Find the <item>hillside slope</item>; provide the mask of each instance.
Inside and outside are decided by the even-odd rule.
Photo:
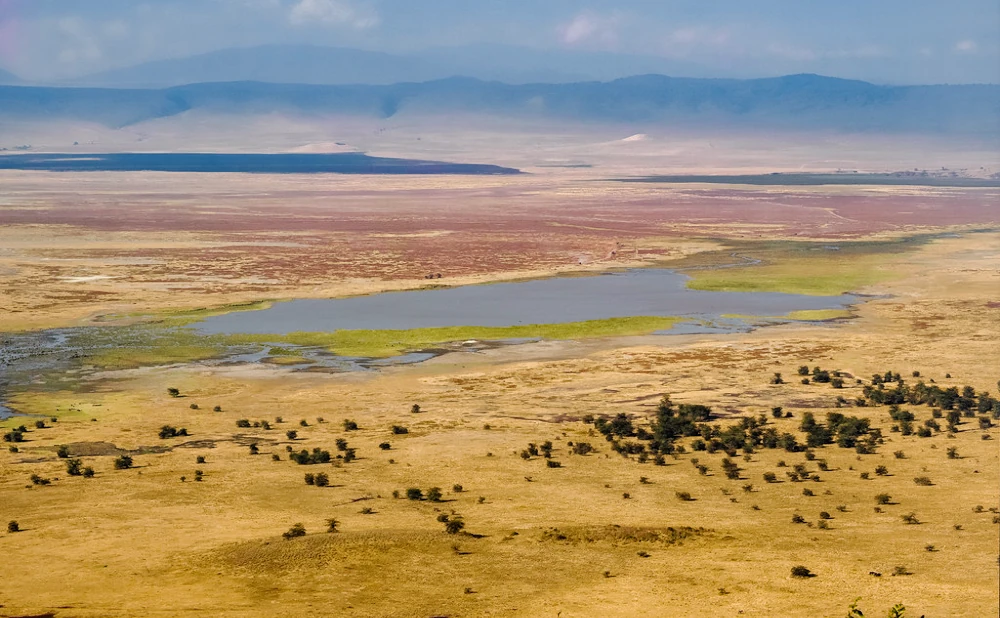
[[[195,109],[229,114],[278,112],[309,115],[342,114],[389,118],[397,115],[467,113],[512,117],[553,118],[603,122],[650,123],[689,126],[738,127],[975,134],[1000,134],[1000,86],[879,86],[864,82],[806,75],[750,80],[698,79],[645,75],[604,82],[512,85],[461,78],[380,86],[331,86],[250,82],[204,83],[157,90],[137,89],[52,88],[0,86],[0,119],[37,118],[66,118],[100,122],[109,126],[124,126],[145,120],[171,116]]]

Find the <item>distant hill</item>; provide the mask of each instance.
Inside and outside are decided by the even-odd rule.
[[[814,129],[853,131],[946,132],[984,135],[1000,133],[1000,86],[879,86],[864,82],[808,75],[749,80],[674,78],[657,75],[645,75],[605,82],[513,85],[462,78],[388,85],[334,86],[248,82],[194,84],[164,89],[128,89],[0,87],[0,118],[71,118],[118,126],[179,114],[191,109],[227,114],[282,112],[294,114],[348,114],[379,117],[458,113],[480,113],[510,117],[556,118],[598,122],[631,122],[693,126]]]
[[[419,82],[461,76],[518,84],[535,82],[548,83],[614,79],[636,74],[655,73],[709,75],[704,67],[657,57],[635,56],[614,53],[555,50],[539,50],[515,46],[483,44],[438,48],[402,55],[342,48],[305,45],[269,45],[221,50],[190,57],[147,62],[136,66],[103,72],[74,80],[69,84],[84,86],[139,88],[167,87],[195,83],[243,81],[333,85],[359,84],[382,85],[404,82]]]
[[[14,74],[4,70],[0,68],[0,84],[18,84],[22,81]]]

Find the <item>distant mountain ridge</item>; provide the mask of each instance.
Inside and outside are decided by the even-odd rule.
[[[512,83],[563,83],[577,81],[613,79],[643,73],[657,73],[709,75],[704,67],[665,58],[599,52],[540,50],[514,46],[485,44],[448,48],[437,48],[405,54],[395,54],[355,49],[309,45],[267,45],[219,50],[189,57],[160,60],[103,72],[72,80],[65,85],[136,88],[162,88],[194,83],[244,81],[330,85],[364,84],[385,85],[403,82],[422,82],[461,76]]]
[[[389,118],[401,114],[431,114],[476,113],[515,117],[552,118],[597,122],[621,122],[738,127],[987,134],[1000,134],[1000,86],[881,86],[863,82],[805,74],[754,80],[675,78],[658,75],[644,75],[604,82],[514,85],[464,78],[386,85],[333,86],[250,82],[204,83],[161,89],[48,88],[0,86],[0,118],[70,118],[121,126],[196,110],[228,114],[277,112],[308,115],[343,114]]]

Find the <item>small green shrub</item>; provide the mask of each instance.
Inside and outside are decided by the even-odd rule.
[[[158,435],[160,439],[167,439],[180,436],[188,436],[188,431],[184,428],[179,429],[169,425],[164,425],[159,429]]]
[[[69,459],[66,463],[67,474],[71,476],[82,476],[82,461],[79,459]]]

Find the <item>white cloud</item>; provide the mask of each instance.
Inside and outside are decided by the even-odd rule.
[[[592,11],[583,11],[575,16],[572,20],[562,25],[558,29],[560,40],[565,44],[571,45],[595,43],[605,46],[614,46],[618,41],[622,18],[620,14],[616,13],[608,15],[599,14]]]
[[[857,58],[861,59],[870,58],[880,58],[889,56],[890,52],[885,48],[879,45],[867,44],[851,49],[839,49],[826,52],[824,56],[830,58]]]
[[[105,23],[102,29],[104,34],[108,37],[115,38],[120,38],[128,36],[130,33],[130,27],[128,23],[123,20],[119,19]]]
[[[377,12],[369,6],[346,0],[300,0],[292,7],[289,17],[290,24],[299,26],[308,25],[340,26],[363,30],[377,26],[380,22]]]
[[[820,54],[813,50],[803,46],[785,43],[773,42],[766,45],[764,49],[766,54],[788,60],[803,62],[816,60]]]
[[[697,51],[718,51],[731,47],[734,42],[731,29],[727,27],[688,26],[671,31],[661,37],[660,46],[663,53],[671,57],[683,57]]]
[[[962,40],[955,43],[954,49],[959,52],[966,53],[971,53],[976,51],[978,47],[977,43],[972,40]]]

